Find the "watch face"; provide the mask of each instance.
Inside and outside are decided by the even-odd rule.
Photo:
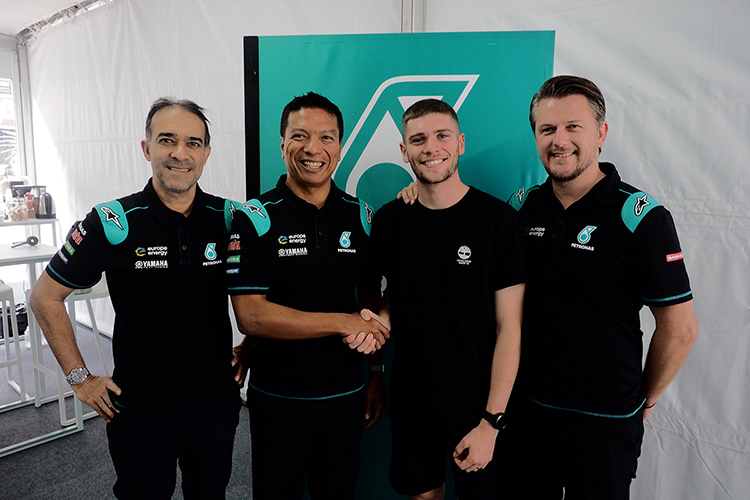
[[[83,368],[78,368],[71,370],[70,374],[66,378],[70,385],[75,385],[79,384],[85,380],[90,373],[85,367]]]

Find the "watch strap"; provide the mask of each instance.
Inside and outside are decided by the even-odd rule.
[[[507,423],[506,416],[504,412],[493,414],[486,410],[484,410],[483,418],[489,422],[495,429],[500,430],[504,429]]]

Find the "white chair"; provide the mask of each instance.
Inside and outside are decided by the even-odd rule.
[[[12,287],[0,282],[0,309],[2,309],[1,319],[3,327],[4,337],[3,341],[5,352],[5,361],[0,362],[0,368],[7,368],[7,383],[20,395],[20,401],[7,404],[0,406],[0,412],[8,411],[27,404],[31,400],[30,396],[26,394],[23,368],[17,319],[15,313],[15,304],[13,291]],[[18,382],[13,379],[13,367],[16,367],[18,374]],[[11,358],[11,351],[10,346],[11,342],[14,344],[15,358]],[[10,323],[10,330],[7,328]]]

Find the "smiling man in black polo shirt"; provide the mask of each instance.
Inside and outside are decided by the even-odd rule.
[[[152,166],[153,177],[141,192],[96,206],[75,228],[33,289],[30,305],[54,353],[77,396],[106,419],[109,448],[117,475],[114,494],[122,499],[169,499],[173,495],[178,460],[185,499],[223,499],[232,469],[232,451],[241,402],[232,364],[232,331],[228,313],[225,264],[233,203],[203,192],[197,184],[211,150],[208,123],[202,108],[191,101],[162,98],[153,104],[147,118],[143,153]],[[112,377],[90,375],[76,342],[63,300],[74,290],[90,287],[105,273],[116,317],[113,331],[114,373]]]
[[[604,97],[594,82],[575,76],[557,76],[544,83],[531,102],[530,121],[541,160],[549,176],[544,184],[517,192],[509,202],[518,209],[524,232],[524,250],[529,273],[524,306],[523,345],[518,376],[509,408],[507,463],[513,498],[556,499],[563,497],[581,499],[626,499],[635,473],[644,430],[643,424],[683,364],[698,333],[690,285],[674,223],[669,212],[651,196],[623,182],[613,164],[599,161],[599,153],[608,133]],[[644,305],[650,308],[656,323],[643,369],[643,341],[639,314]]]
[[[300,500],[306,483],[313,499],[338,500],[353,499],[358,470],[363,413],[369,425],[378,419],[383,406],[379,374],[373,377],[365,392],[362,354],[383,344],[389,333],[376,319],[364,321],[358,312],[357,291],[362,306],[376,307],[380,292],[380,278],[370,264],[369,231],[373,213],[368,205],[337,188],[331,178],[340,158],[344,123],[340,110],[326,98],[313,92],[292,100],[284,109],[281,122],[281,149],[288,175],[281,176],[275,189],[243,204],[233,222],[229,256],[229,288],[240,331],[245,334],[244,347],[254,340],[248,395],[253,453],[253,497],[257,500]],[[358,336],[350,345],[341,341]]]

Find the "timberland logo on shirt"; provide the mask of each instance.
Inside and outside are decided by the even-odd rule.
[[[168,269],[168,261],[164,260],[142,261],[138,260],[140,261],[136,261],[135,266],[136,269]]]
[[[300,248],[283,248],[279,249],[278,253],[279,257],[285,257],[304,256],[308,255],[307,249],[305,246]]]
[[[458,249],[458,256],[457,263],[461,265],[469,265],[471,262],[470,258],[471,256],[471,251],[469,247],[464,245]]]

